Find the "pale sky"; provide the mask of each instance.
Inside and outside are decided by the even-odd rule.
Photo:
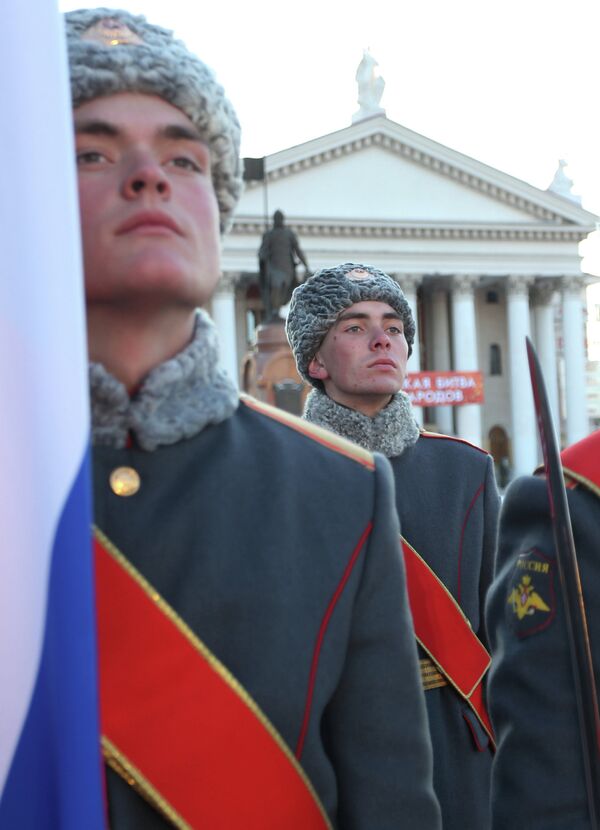
[[[200,3],[193,0],[121,0],[114,6],[145,14],[150,21],[174,30],[216,73],[238,113],[242,127],[242,156],[262,156],[348,126],[357,107],[355,73],[364,48],[369,48],[386,83],[381,103],[389,118],[432,139],[543,189],[549,186],[560,158],[567,160],[566,174],[574,181],[573,192],[582,197],[582,207],[600,215],[600,153],[599,108],[600,0],[363,0],[301,0],[296,4],[265,0]],[[600,232],[582,250],[584,271],[600,275]],[[85,0],[58,0],[61,11],[99,5]]]

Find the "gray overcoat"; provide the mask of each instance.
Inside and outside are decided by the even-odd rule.
[[[390,468],[384,457],[374,456],[368,465],[356,459],[355,447],[334,447],[331,435],[290,417],[242,402],[233,415],[191,437],[149,452],[135,447],[95,446],[93,458],[96,524],[175,609],[255,699],[292,750],[296,748],[307,706],[309,711],[308,730],[299,759],[334,826],[343,830],[439,829],[442,824],[431,781],[432,756],[399,545]],[[108,771],[108,799],[111,827],[115,830],[157,830],[168,825],[113,772]],[[137,469],[142,481],[138,493],[125,499],[113,493],[108,483],[111,471],[122,464]],[[316,659],[316,679],[311,699],[308,694],[311,665]],[[367,541],[356,556],[358,541],[367,530]]]
[[[403,535],[432,568],[461,607],[480,640],[487,645],[483,616],[484,598],[491,579],[495,552],[499,500],[491,457],[480,449],[463,441],[438,434],[421,433],[416,443],[391,459],[396,488],[396,503]],[[487,735],[470,709],[450,685],[427,689],[425,694],[434,750],[434,785],[442,810],[444,830],[484,830],[490,826],[489,807],[489,791],[492,756]],[[421,651],[420,660],[426,659],[426,654]]]

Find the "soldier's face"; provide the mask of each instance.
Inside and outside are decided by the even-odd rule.
[[[309,374],[323,382],[327,394],[336,401],[366,414],[372,415],[388,403],[392,395],[401,389],[406,373],[408,346],[404,333],[403,321],[394,309],[386,303],[375,301],[364,301],[351,306],[339,315],[337,320],[327,334],[318,352],[309,365]]]
[[[133,93],[121,93],[91,100],[76,109],[74,115],[86,293],[88,303],[173,303],[191,308],[204,304],[214,291],[220,272],[219,213],[211,179],[209,151],[192,123],[183,112],[156,96]]]

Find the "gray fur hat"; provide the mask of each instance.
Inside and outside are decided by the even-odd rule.
[[[335,267],[321,269],[294,290],[286,323],[286,333],[294,355],[299,373],[308,382],[319,389],[323,389],[322,382],[309,376],[308,367],[327,333],[341,312],[355,303],[372,300],[387,303],[399,314],[404,324],[404,332],[409,348],[410,356],[415,335],[415,324],[410,307],[398,283],[384,272],[371,266],[350,263],[346,263]]]
[[[157,95],[184,112],[197,128],[210,150],[212,181],[219,207],[221,232],[225,232],[231,224],[232,215],[242,190],[242,168],[239,154],[240,126],[233,108],[211,70],[168,30],[148,23],[143,16],[135,16],[126,11],[97,8],[65,13],[73,108],[96,97],[124,92],[137,92]]]

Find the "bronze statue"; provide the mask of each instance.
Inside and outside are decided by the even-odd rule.
[[[273,227],[263,235],[262,242],[258,253],[260,274],[260,285],[264,308],[266,321],[280,319],[278,313],[280,308],[289,302],[293,289],[298,283],[296,275],[296,268],[299,263],[303,264],[308,273],[309,268],[306,258],[299,244],[296,234],[284,224],[284,214],[277,209],[273,215]]]

